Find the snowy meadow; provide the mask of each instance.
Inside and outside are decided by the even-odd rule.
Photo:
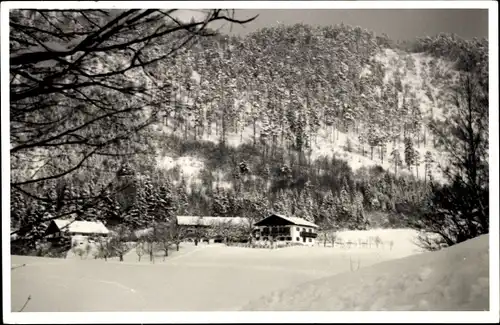
[[[415,231],[399,229],[394,231],[380,230],[340,233],[339,237],[364,240],[372,236],[379,236],[383,242],[393,241],[394,248],[378,246],[325,247],[321,244],[313,247],[290,247],[274,249],[256,249],[240,247],[228,247],[222,244],[199,244],[183,243],[179,251],[174,251],[164,260],[159,254],[153,264],[146,258],[139,260],[133,249],[125,255],[124,262],[120,262],[115,258],[107,261],[69,255],[66,259],[12,256],[12,311],[36,312],[77,311],[83,312],[102,311],[210,311],[265,310],[386,310],[425,309],[432,305],[432,310],[449,310],[463,307],[446,301],[437,303],[424,295],[415,306],[405,299],[406,305],[394,298],[404,291],[404,298],[422,294],[428,286],[441,285],[448,296],[452,287],[446,287],[469,276],[474,276],[474,282],[460,284],[464,293],[483,297],[466,307],[472,310],[488,309],[488,264],[487,237],[462,245],[451,252],[423,253],[413,243]],[[475,268],[465,268],[449,281],[444,280],[442,272],[454,263],[460,263],[462,257]],[[309,292],[307,300],[301,293],[312,280],[316,292]],[[265,297],[281,291],[286,292],[270,302]],[[376,291],[380,295],[377,301],[367,301]],[[364,296],[360,289],[367,284],[371,289]],[[344,303],[329,303],[333,298]],[[386,296],[393,300],[384,300]]]

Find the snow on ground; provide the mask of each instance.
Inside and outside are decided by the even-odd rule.
[[[226,143],[228,146],[237,147],[245,143],[253,143],[253,126],[249,125],[244,128],[241,132],[236,133],[232,132],[228,132],[226,136]],[[216,125],[214,122],[211,126],[211,135],[206,132],[203,136],[201,140],[208,141],[219,144],[221,137],[221,133],[217,134],[216,129]],[[256,138],[259,142],[260,126],[261,125],[257,125],[256,130]]]
[[[242,308],[242,310],[303,311],[404,311],[417,310],[448,311],[478,311],[489,310],[489,235],[482,236],[437,252],[430,252],[382,263],[365,268],[313,281],[257,299]]]
[[[450,84],[443,84],[444,80],[453,82],[446,79],[440,80],[436,80],[437,84],[432,85],[431,81],[434,77],[435,71],[431,71],[429,64],[432,60],[436,61],[436,69],[443,73],[448,72],[453,72],[451,63],[440,59],[434,59],[430,56],[423,53],[413,53],[409,55],[414,61],[415,65],[414,69],[407,71],[406,75],[402,76],[402,83],[409,86],[409,92],[414,94],[423,116],[428,120],[431,118],[436,118],[443,119],[443,111],[446,104],[439,95],[442,90]],[[408,53],[395,51],[391,49],[386,49],[385,51],[375,56],[375,60],[382,63],[385,68],[384,84],[389,81],[397,70],[403,73],[404,60]],[[425,174],[425,165],[423,161],[424,156],[427,151],[431,152],[436,163],[445,163],[445,156],[434,148],[432,144],[432,135],[426,124],[422,127],[426,131],[427,144],[415,148],[420,154],[422,160],[418,172],[421,179]],[[425,82],[429,87],[434,100],[432,100],[428,97],[422,83]],[[442,176],[438,170],[433,170],[433,175],[435,179],[443,180]],[[386,163],[382,164],[378,163],[383,167],[390,170],[391,165],[387,158]],[[404,157],[404,145],[399,145],[400,157]],[[387,153],[390,153],[393,149],[392,144],[388,144]],[[413,173],[416,174],[415,167],[413,167]],[[457,74],[453,73],[455,79]]]
[[[11,291],[12,311],[19,311],[31,294],[31,299],[24,310],[28,312],[39,311],[221,311],[238,310],[247,303],[270,293],[299,285],[304,282],[350,271],[352,259],[358,261],[361,269],[380,262],[400,257],[402,253],[386,248],[375,248],[351,249],[332,247],[290,247],[271,250],[236,247],[227,247],[222,244],[201,244],[195,247],[192,243],[182,243],[180,251],[171,250],[168,258],[164,262],[160,251],[156,256],[154,264],[150,263],[148,255],[143,255],[140,263],[133,248],[125,257],[124,263],[114,258],[107,262],[90,258],[59,259],[12,256],[12,266],[27,264],[11,272]]]
[[[337,233],[337,239],[341,239],[345,243],[350,241],[355,244],[354,247],[365,249],[363,245],[360,245],[360,242],[368,242],[368,249],[376,246],[374,241],[376,237],[381,239],[380,248],[388,250],[395,256],[402,257],[422,252],[422,251],[416,244],[418,233],[419,232],[411,229],[371,229],[366,231],[352,230],[341,231]]]
[[[335,131],[335,141],[331,140],[330,130],[320,129],[317,141],[313,141],[312,146],[313,151],[311,157],[313,160],[321,157],[330,157],[335,156],[336,158],[346,160],[351,168],[355,171],[361,168],[379,166],[383,167],[385,170],[394,171],[394,166],[392,162],[390,154],[394,148],[392,142],[388,143],[383,163],[379,156],[378,148],[374,148],[373,159],[370,158],[370,148],[366,144],[364,145],[365,155],[361,154],[358,136],[351,134],[347,134],[343,132],[339,132]],[[438,158],[437,152],[429,144],[426,146],[416,146],[415,149],[419,151],[422,160],[427,150],[433,152],[433,157]],[[398,174],[410,174],[417,176],[416,168],[413,166],[411,172],[404,166],[398,168]],[[422,161],[418,170],[418,177],[423,179],[425,172],[425,165]],[[404,157],[404,145],[398,144],[396,148],[398,149],[402,158]],[[346,148],[349,140],[352,148],[350,153]]]

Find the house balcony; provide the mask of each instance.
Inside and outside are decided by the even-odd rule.
[[[260,232],[260,236],[265,237],[270,237],[268,236],[277,237],[287,237],[291,236],[291,233],[289,229],[288,230],[282,231],[264,231]]]
[[[310,238],[315,238],[319,235],[317,233],[311,232],[304,231],[300,232],[300,234],[301,237]]]

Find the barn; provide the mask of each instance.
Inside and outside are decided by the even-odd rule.
[[[192,239],[210,242],[221,242],[223,239],[219,236],[215,235],[215,231],[212,232],[213,236],[210,235],[210,229],[214,230],[224,226],[233,228],[244,227],[250,227],[250,221],[248,218],[240,217],[197,216],[196,216],[176,216],[176,222],[178,226],[186,228],[188,233],[188,237],[192,237]],[[203,229],[204,231],[200,233],[196,230]]]

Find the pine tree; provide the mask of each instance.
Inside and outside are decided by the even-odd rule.
[[[432,153],[429,151],[427,151],[424,158],[425,170],[424,181],[426,185],[427,183],[427,179],[431,180],[432,170],[433,160]]]
[[[391,152],[392,162],[394,166],[394,174],[397,175],[398,167],[401,166],[402,162],[399,150],[400,149],[396,148]]]
[[[477,41],[467,44],[470,48],[463,45],[458,67],[462,70],[458,82],[450,90],[451,105],[449,116],[440,125],[436,124],[431,125],[432,132],[438,137],[439,143],[448,155],[448,166],[440,166],[448,182],[442,186],[435,184],[432,189],[432,197],[428,208],[414,225],[423,232],[423,245],[430,249],[436,249],[436,244],[445,243],[448,247],[489,232],[489,168],[488,155],[489,151],[488,134],[488,111],[489,107],[488,94],[488,56],[487,47]],[[438,235],[438,239],[427,237],[428,233]]]
[[[215,192],[213,193],[212,202],[212,212],[214,216],[228,216],[231,212],[231,206],[228,195],[227,191],[226,191],[222,188],[217,188]]]
[[[419,177],[419,168],[421,163],[421,159],[420,152],[418,150],[414,149],[413,158],[414,156],[414,167],[415,165],[417,180]]]
[[[411,171],[411,167],[415,164],[415,151],[413,145],[413,143],[410,138],[406,138],[405,141],[405,147],[404,156],[405,162],[409,170]]]
[[[384,163],[384,159],[385,155],[387,152],[387,146],[385,141],[383,141],[382,143],[381,141],[380,148],[380,157],[382,165]]]

